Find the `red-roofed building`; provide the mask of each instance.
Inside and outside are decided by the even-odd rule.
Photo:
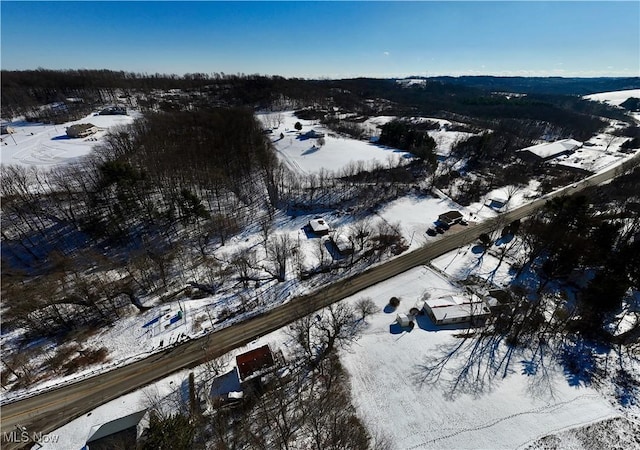
[[[240,382],[244,382],[248,378],[257,373],[261,372],[265,369],[274,365],[274,360],[273,355],[267,344],[263,346],[237,356],[236,361]]]

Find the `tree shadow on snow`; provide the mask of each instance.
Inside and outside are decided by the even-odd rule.
[[[390,314],[395,312],[396,310],[396,308],[389,304],[388,304],[384,307],[383,311],[387,314]]]
[[[314,146],[313,146],[301,153],[301,156],[304,156],[315,153],[321,148]]]

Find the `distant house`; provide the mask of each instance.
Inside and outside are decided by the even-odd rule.
[[[425,300],[422,310],[433,320],[435,324],[440,325],[475,322],[480,322],[486,319],[490,314],[490,310],[484,301],[473,294],[470,298],[450,295],[434,299]]]
[[[265,370],[274,366],[274,360],[273,355],[268,345],[263,346],[237,356],[236,359],[239,381],[242,383],[249,379],[262,374]]]
[[[119,105],[115,105],[113,106],[109,106],[105,108],[99,112],[99,115],[127,115],[127,110],[125,106]]]
[[[110,450],[116,448],[136,448],[136,443],[142,431],[141,421],[147,410],[143,410],[138,412],[125,416],[103,424],[92,427],[84,449],[89,450]]]
[[[308,224],[311,229],[315,234],[320,235],[326,235],[328,234],[330,230],[329,226],[324,219],[321,218],[310,220]]]
[[[71,126],[66,129],[66,134],[71,138],[81,138],[89,136],[97,132],[98,128],[94,125],[90,123],[84,123],[80,124],[76,124]]]
[[[325,134],[312,129],[303,135],[306,137],[309,138],[324,138],[325,136]]]
[[[519,158],[527,162],[540,163],[545,162],[563,155],[567,155],[572,153],[583,145],[583,143],[572,139],[565,139],[550,143],[545,143],[532,146],[522,149],[516,152]]]
[[[462,220],[463,216],[459,211],[450,211],[445,213],[438,216],[438,221],[447,225],[452,225],[456,223],[458,223]]]

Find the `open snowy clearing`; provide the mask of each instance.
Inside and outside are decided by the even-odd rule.
[[[429,356],[437,356],[454,347],[461,341],[453,335],[464,331],[453,329],[438,329],[422,316],[412,332],[403,331],[395,324],[396,312],[407,312],[426,291],[433,297],[461,293],[462,289],[434,271],[423,267],[414,269],[345,300],[351,304],[363,297],[372,297],[380,310],[368,318],[364,334],[349,350],[342,352],[341,358],[351,377],[352,393],[358,413],[373,433],[380,432],[388,436],[396,449],[449,448],[515,448],[552,433],[619,415],[602,396],[592,389],[578,386],[570,386],[560,370],[552,366],[550,379],[541,379],[541,374],[524,375],[521,355],[515,355],[505,378],[499,376],[478,391],[447,395],[445,386],[418,383],[420,372],[418,366]],[[51,433],[61,440],[56,444],[44,444],[44,449],[81,448],[93,427],[146,407],[149,397],[165,396],[178,386],[184,393],[189,371],[183,371],[152,385],[106,404]],[[278,330],[232,352],[232,356],[265,344],[283,350],[286,359],[292,342],[283,330]],[[388,310],[387,303],[390,296],[399,296],[402,301],[397,311]],[[463,360],[468,356],[464,350],[452,357]],[[455,373],[445,373],[444,378],[450,379]],[[229,369],[236,364],[232,358]],[[196,376],[202,368],[195,368]]]
[[[549,433],[618,415],[611,405],[593,389],[570,385],[558,367],[550,367],[550,378],[542,380],[540,374],[524,375],[523,355],[514,355],[504,379],[501,374],[475,390],[462,390],[452,395],[450,389],[458,373],[445,371],[439,384],[419,384],[421,373],[419,366],[429,357],[441,356],[455,348],[460,340],[453,335],[462,331],[438,329],[425,317],[420,317],[412,332],[404,331],[394,324],[395,312],[382,312],[368,319],[369,325],[363,336],[351,350],[344,353],[342,360],[350,374],[355,405],[367,425],[388,435],[398,449],[447,448],[516,448]],[[392,295],[402,299],[398,312],[407,312],[426,290],[433,297],[461,291],[436,273],[424,268],[418,268],[360,293],[359,297],[371,297],[382,311]],[[464,361],[470,356],[466,350],[453,353],[450,362]],[[504,356],[498,352],[496,359]]]
[[[99,143],[111,128],[131,124],[139,114],[133,111],[132,115],[89,115],[82,119],[58,125],[45,124],[22,121],[16,121],[9,124],[14,130],[14,134],[2,135],[1,155],[0,162],[6,165],[38,166],[45,168],[75,162],[90,153],[95,145]],[[85,138],[69,138],[66,134],[66,128],[72,125],[82,123],[91,123],[100,130],[93,135]]]
[[[391,116],[371,117],[361,124],[365,134],[372,136],[371,143],[337,135],[316,121],[298,119],[292,110],[283,112],[258,114],[257,116],[268,129],[272,130],[271,139],[281,160],[291,169],[301,174],[318,173],[321,169],[337,172],[351,164],[362,162],[366,166],[374,162],[386,165],[394,165],[400,160],[412,157],[410,153],[400,150],[375,144],[380,132],[380,127],[397,117]],[[416,121],[436,121],[442,127],[438,130],[431,130],[427,133],[437,142],[436,153],[442,156],[448,156],[454,144],[470,137],[472,133],[448,131],[446,127],[452,123],[444,119],[424,118],[411,118]],[[320,145],[317,138],[306,136],[311,130],[323,134],[324,144]],[[300,122],[302,129],[299,133],[294,127],[296,122]],[[284,137],[280,138],[281,132]]]
[[[608,104],[618,106],[629,98],[633,97],[636,98],[640,98],[640,89],[629,89],[631,90],[626,90],[606,92],[587,95],[582,97],[589,100],[590,100],[608,103]]]
[[[286,112],[259,114],[258,118],[268,127],[272,130],[271,139],[280,158],[293,171],[304,174],[317,173],[322,169],[337,172],[349,165],[361,161],[365,164],[376,162],[386,165],[390,163],[394,165],[399,159],[412,157],[409,153],[395,149],[353,139],[339,137],[315,121],[298,119],[291,110]],[[324,145],[320,145],[317,138],[305,136],[311,130],[324,135]],[[294,127],[296,122],[300,122],[302,129],[299,133]],[[281,132],[285,137],[280,138]]]

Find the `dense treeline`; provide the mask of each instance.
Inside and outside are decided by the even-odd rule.
[[[190,105],[248,106],[261,109],[294,108],[302,106],[336,107],[363,114],[390,114],[402,116],[421,116],[439,117],[466,121],[485,128],[494,128],[503,121],[517,121],[524,132],[532,122],[543,122],[557,130],[562,137],[587,138],[604,125],[596,116],[628,120],[622,111],[597,102],[590,102],[571,95],[560,95],[575,92],[561,87],[567,84],[576,83],[581,86],[593,86],[592,90],[637,87],[638,79],[516,79],[533,86],[540,86],[525,97],[510,97],[493,92],[497,90],[512,92],[508,78],[429,78],[422,84],[405,85],[392,79],[308,80],[240,74],[187,74],[183,76],[160,74],[145,74],[99,70],[78,70],[56,71],[42,69],[33,71],[2,71],[2,94],[3,114],[16,114],[37,106],[74,97],[84,98],[86,102],[117,102],[119,98],[136,95],[143,101],[139,104],[158,109],[189,109]],[[163,97],[161,101],[148,97],[155,90],[172,90],[182,90],[182,95]],[[191,96],[183,95],[188,92],[199,93]]]
[[[483,76],[471,76],[449,77],[444,76],[433,78],[444,82],[479,88],[492,91],[538,94],[577,95],[584,95],[601,92],[634,89],[640,87],[640,78],[636,77],[618,78],[607,77],[591,78],[535,77],[505,77]]]

